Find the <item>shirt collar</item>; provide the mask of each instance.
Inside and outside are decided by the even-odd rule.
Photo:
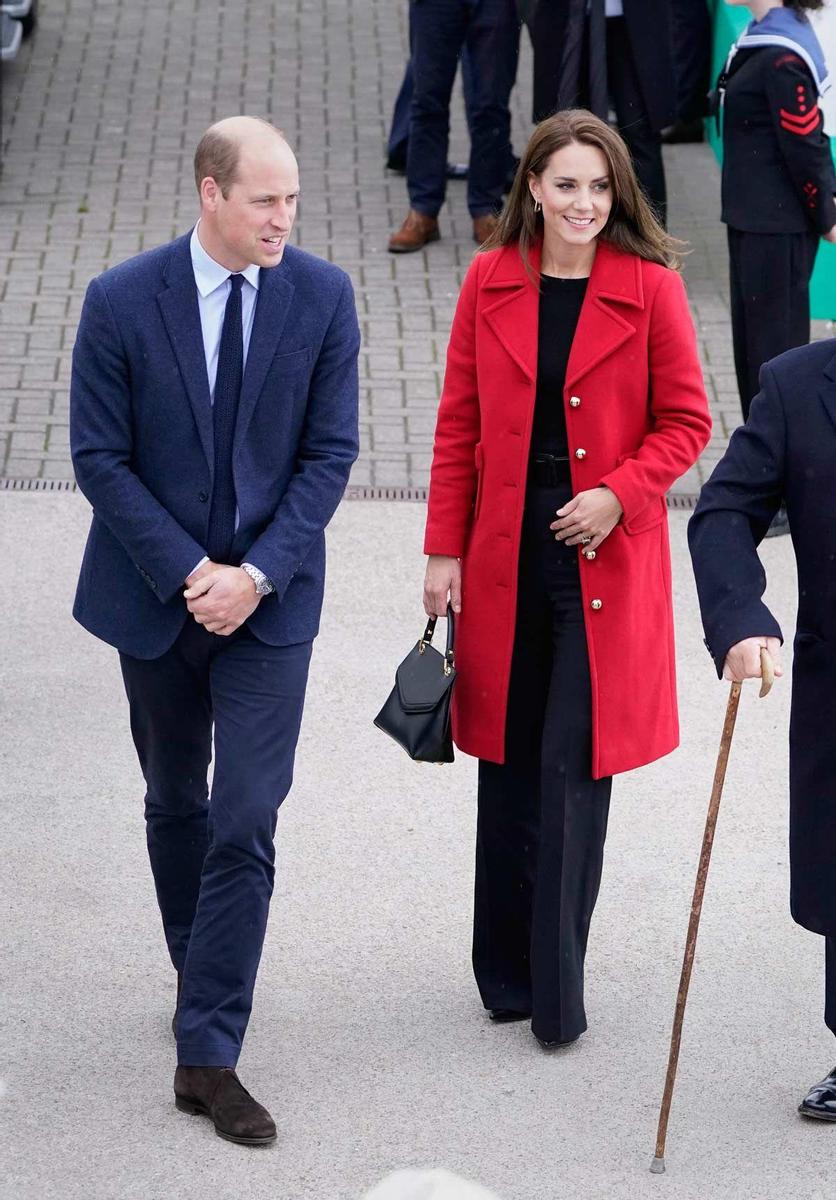
[[[199,220],[191,234],[190,245],[191,260],[197,288],[202,297],[206,297],[229,278],[232,273],[209,255],[203,247],[198,236]],[[255,264],[251,264],[240,273],[248,283],[257,290],[259,286],[259,267]]]

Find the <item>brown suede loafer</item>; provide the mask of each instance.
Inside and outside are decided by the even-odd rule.
[[[178,1110],[194,1115],[203,1115],[211,1118],[218,1136],[234,1143],[257,1146],[272,1144],[276,1139],[276,1125],[265,1108],[255,1101],[239,1080],[234,1068],[178,1066],[174,1078],[175,1103]]]
[[[389,251],[393,253],[410,253],[420,250],[429,243],[439,240],[440,235],[437,218],[428,216],[415,210],[410,209],[400,229],[391,235],[388,246]]]

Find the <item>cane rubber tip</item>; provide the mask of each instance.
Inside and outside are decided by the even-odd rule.
[[[650,1166],[650,1172],[656,1174],[661,1174],[665,1173],[665,1162],[664,1157],[654,1157]]]

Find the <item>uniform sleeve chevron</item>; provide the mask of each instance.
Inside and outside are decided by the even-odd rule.
[[[799,136],[806,136],[814,131],[818,126],[821,116],[820,109],[816,105],[810,112],[804,115],[792,114],[782,107],[779,111],[780,124],[783,129]]]

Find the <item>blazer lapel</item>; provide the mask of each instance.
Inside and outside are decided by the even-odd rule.
[[[642,309],[644,305],[640,259],[623,253],[602,240],[598,246],[569,358],[566,377],[566,388],[572,388],[577,380],[614,352],[636,332],[636,327],[621,310],[624,306]]]
[[[156,296],[191,406],[203,450],[212,476],[214,463],[212,414],[198,302],[198,294],[193,272],[188,235],[174,243],[171,258],[165,273],[166,288]]]
[[[245,436],[256,405],[264,385],[270,365],[276,353],[290,309],[295,289],[286,262],[282,262],[278,266],[260,270],[259,289],[247,356],[233,447],[238,447]]]
[[[822,387],[819,394],[826,411],[832,423],[836,428],[836,355],[833,356],[824,369],[825,382]]]
[[[535,382],[537,374],[539,298],[537,282],[540,270],[540,245],[532,247],[529,258],[533,279],[529,278],[516,245],[509,245],[497,257],[494,268],[483,279],[482,288],[487,293],[494,293],[496,298],[487,301],[482,311],[484,317],[499,342],[531,382]]]

